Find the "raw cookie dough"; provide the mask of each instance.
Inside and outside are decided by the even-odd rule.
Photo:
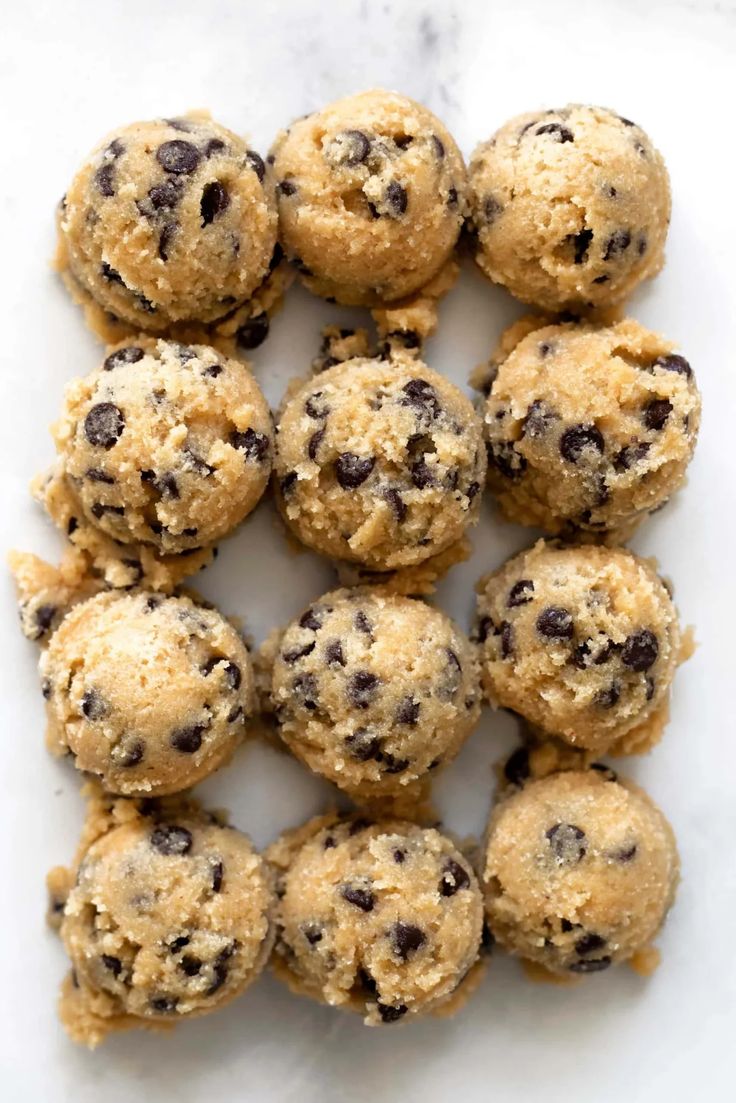
[[[348,304],[370,306],[403,298],[427,284],[449,259],[459,236],[466,210],[466,168],[454,140],[437,118],[423,106],[393,92],[371,90],[339,101],[296,122],[278,137],[272,152],[281,242],[307,287],[315,293]]]
[[[665,817],[642,790],[599,769],[558,773],[511,791],[496,807],[489,824],[483,872],[487,916],[493,935],[508,950],[559,974],[587,974],[604,970],[646,949],[658,932],[673,901],[680,866],[673,832]]]
[[[58,567],[54,567],[33,554],[15,551],[9,553],[8,562],[18,590],[19,614],[22,632],[28,639],[44,644],[74,605],[93,596],[105,588],[101,579],[89,575],[86,571],[86,563],[83,554],[74,549],[68,549]]]
[[[72,753],[76,768],[99,776],[107,790],[127,795],[172,793],[194,785],[227,761],[243,737],[246,718],[253,712],[255,703],[251,660],[237,631],[215,610],[197,605],[187,597],[169,597],[143,592],[130,594],[102,593],[75,607],[59,625],[40,661],[41,687],[47,702],[49,748],[56,754]]]
[[[547,325],[542,319],[526,336],[516,323],[519,339],[503,336],[500,351],[492,358],[485,379],[484,428],[489,458],[488,481],[509,521],[540,527],[551,533],[596,533],[608,539],[626,539],[643,517],[662,506],[682,482],[695,446],[700,418],[700,398],[689,362],[671,344],[630,319],[606,326],[572,323]]]
[[[260,156],[237,136],[202,113],[179,118],[134,123],[109,134],[80,169],[60,205],[58,221],[61,247],[60,266],[107,311],[143,330],[162,332],[178,321],[210,322],[227,314],[249,299],[267,274],[276,243],[277,220],[270,177]]]
[[[213,542],[231,531],[258,503],[268,484],[272,455],[272,422],[269,408],[254,378],[240,361],[225,359],[209,346],[188,346],[156,338],[141,338],[110,350],[100,368],[66,386],[64,414],[53,430],[64,473],[88,522],[122,544],[147,543],[163,554],[187,552]]]
[[[60,1008],[61,1021],[73,1040],[95,1047],[111,1031],[138,1026],[165,1027],[219,1008],[241,993],[258,975],[269,956],[273,940],[275,899],[270,869],[245,836],[199,808],[194,802],[147,802],[147,814],[130,802],[110,802],[98,797],[96,816],[102,822],[87,826],[88,844],[80,853],[75,883],[71,872],[57,869],[48,876],[52,895],[52,920],[59,928],[74,970],[63,987]]]
[[[506,123],[489,141],[479,144],[471,159],[469,173],[472,216],[478,236],[477,263],[484,273],[522,300],[553,311],[610,305],[624,300],[642,280],[654,276],[661,269],[670,214],[669,178],[662,158],[642,128],[606,109],[582,105],[570,105],[561,110],[523,114]]]
[[[471,866],[452,841],[433,829],[426,829],[404,821],[386,820],[374,824],[361,819],[325,816],[285,835],[265,853],[278,873],[277,939],[273,965],[278,975],[297,993],[363,1014],[366,1024],[392,1023],[405,1016],[432,1013],[450,999],[478,959],[483,933],[483,898]]]
[[[398,358],[390,360],[355,359],[332,367],[303,385],[287,402],[278,427],[275,467],[278,506],[291,529],[304,544],[335,559],[353,561],[380,572],[416,564],[443,552],[462,537],[467,527],[477,520],[487,465],[479,420],[464,393],[420,361]]]
[[[334,590],[312,604],[283,632],[272,673],[271,702],[283,740],[301,760],[358,799],[385,796],[406,790],[436,768],[453,759],[478,720],[480,708],[477,662],[473,649],[462,632],[444,613],[414,599],[363,589]]]
[[[566,547],[540,541],[479,581],[476,637],[481,645],[481,679],[490,703],[516,711],[541,732],[564,739],[574,746],[601,753],[609,750],[626,754],[650,748],[661,736],[668,714],[669,691],[675,670],[683,655],[676,608],[652,564],[624,549],[592,546]]]

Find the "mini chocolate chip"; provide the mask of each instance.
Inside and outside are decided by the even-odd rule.
[[[388,752],[381,752],[377,757],[378,761],[382,762],[382,766],[383,772],[390,774],[397,774],[403,772],[409,767],[410,763],[409,759],[400,759]]]
[[[356,129],[347,129],[335,137],[340,143],[342,164],[352,167],[364,162],[370,152],[371,144],[366,134]]]
[[[504,776],[510,784],[521,785],[530,777],[530,762],[528,749],[524,747],[520,747],[511,754],[504,765]]]
[[[589,768],[595,770],[605,776],[606,780],[612,782],[617,782],[617,775],[615,771],[604,763],[592,763]]]
[[[160,1014],[170,1014],[176,1011],[178,1004],[178,997],[172,996],[159,996],[151,999],[150,1004],[153,1011]]]
[[[150,845],[163,856],[176,856],[188,854],[193,844],[193,837],[190,831],[184,827],[173,825],[159,825],[152,832],[150,838]]]
[[[597,285],[601,285],[605,283],[609,282],[610,278],[608,275],[604,274],[594,278],[592,282]]]
[[[173,174],[190,174],[194,172],[200,163],[200,154],[196,147],[190,142],[178,139],[162,143],[157,150],[156,159],[166,172]]]
[[[563,865],[574,865],[581,861],[587,851],[587,844],[585,832],[578,826],[566,823],[557,823],[547,830],[545,835],[555,856],[557,863]]]
[[[612,857],[617,861],[623,863],[627,863],[633,859],[637,852],[637,844],[632,844],[613,853]]]
[[[220,859],[211,860],[211,885],[213,893],[220,893],[222,887],[224,875],[224,865]]]
[[[615,456],[613,462],[614,469],[620,473],[628,470],[647,455],[651,447],[649,443],[638,441],[622,448]]]
[[[51,604],[43,604],[36,609],[34,617],[35,623],[38,631],[35,638],[38,638],[50,629],[58,611],[57,607]]]
[[[325,435],[326,428],[322,427],[310,436],[307,446],[307,453],[308,457],[311,461],[316,462],[316,458],[319,447]]]
[[[429,413],[434,419],[442,412],[434,389],[425,379],[417,378],[409,381],[402,388],[403,395],[400,401],[401,405],[414,407],[423,413]]]
[[[183,955],[178,964],[178,966],[187,977],[192,977],[198,975],[202,968],[203,963],[201,959],[193,955]]]
[[[501,644],[501,655],[502,659],[507,659],[513,655],[514,647],[514,635],[512,626],[508,621],[503,621],[500,626]]]
[[[449,207],[453,207],[457,206],[459,198],[457,188],[452,186],[448,189],[447,198],[447,204]]]
[[[560,452],[564,459],[573,464],[578,463],[585,451],[589,449],[602,454],[604,450],[604,438],[596,426],[592,424],[578,424],[565,430],[560,439]]]
[[[433,468],[428,465],[424,460],[419,460],[412,465],[411,472],[411,477],[413,485],[419,489],[424,489],[434,483],[434,475]]]
[[[587,259],[589,247],[594,235],[592,230],[585,229],[569,237],[572,242],[574,250],[574,263],[577,265],[584,263]]]
[[[298,190],[297,185],[290,179],[285,179],[276,184],[276,192],[277,196],[282,196],[289,197],[294,195]]]
[[[598,959],[584,960],[572,963],[569,967],[570,971],[583,974],[606,970],[612,963],[611,956],[606,956]]]
[[[230,196],[224,185],[218,181],[212,181],[206,185],[203,190],[200,202],[200,210],[203,227],[210,225],[216,217],[226,210],[230,203]]]
[[[442,874],[438,888],[439,893],[444,897],[450,897],[455,895],[459,890],[470,887],[470,876],[465,868],[452,858],[447,858],[443,866]]]
[[[125,424],[124,416],[118,407],[108,401],[92,406],[85,417],[84,426],[84,434],[91,445],[108,450],[114,446],[122,434]]]
[[[361,762],[365,762],[377,758],[380,753],[380,740],[366,728],[359,728],[344,739],[344,743],[352,757]]]
[[[246,151],[245,158],[246,162],[258,177],[259,182],[263,182],[265,174],[265,165],[263,159],[255,150],[250,149]]]
[[[553,639],[571,639],[574,631],[573,617],[567,609],[557,606],[547,606],[537,617],[536,626],[539,633],[543,636]]]
[[[660,430],[664,427],[673,408],[672,403],[666,399],[654,399],[647,404],[644,409],[644,422],[647,428],[654,430]]]
[[[414,953],[426,943],[426,935],[418,926],[398,921],[391,926],[389,934],[394,953],[403,961],[407,960],[410,955]]]
[[[280,479],[280,489],[282,494],[285,495],[292,489],[297,480],[298,476],[296,471],[290,471]]]
[[[237,330],[235,336],[236,342],[241,349],[253,349],[260,346],[265,340],[269,333],[270,325],[268,315],[263,312],[254,315],[245,321]]]
[[[336,842],[332,835],[328,835],[324,840],[323,845],[323,849],[327,850],[328,849],[335,848]]]
[[[172,222],[164,224],[159,236],[158,255],[162,261],[167,262],[169,255],[169,249],[178,227],[176,223]]]
[[[539,136],[549,134],[557,143],[574,142],[574,136],[571,130],[559,123],[553,122],[538,127],[535,133]]]
[[[337,480],[340,486],[345,489],[354,489],[360,486],[370,476],[375,464],[375,456],[361,457],[351,452],[344,452],[339,455],[335,463],[335,471]]]
[[[408,204],[408,196],[406,188],[396,181],[391,181],[388,185],[385,192],[385,199],[391,210],[393,217],[398,217],[402,215],[406,212]]]
[[[559,417],[556,411],[550,409],[542,399],[535,399],[529,406],[523,422],[523,435],[533,438],[538,438],[546,434],[550,427]]]
[[[587,933],[575,942],[575,952],[581,955],[584,955],[604,949],[607,944],[607,940],[599,935],[594,933]]]
[[[392,1006],[383,1004],[378,1001],[377,1006],[381,1019],[385,1023],[391,1023],[397,1021],[407,1013],[408,1009],[405,1005],[400,1005]]]
[[[175,500],[180,498],[180,493],[177,481],[174,475],[170,472],[165,472],[155,478],[155,487],[164,498]]]
[[[647,701],[649,701],[653,698],[655,690],[655,680],[649,675],[647,675],[645,680],[646,692],[645,696]]]
[[[421,338],[417,331],[410,329],[396,329],[387,332],[386,336],[387,340],[400,342],[405,349],[416,349],[420,347],[421,343]]]
[[[103,364],[104,371],[110,371],[126,364],[136,363],[142,359],[144,355],[144,350],[137,346],[126,346],[115,351],[106,358]]]
[[[234,691],[240,688],[242,681],[242,673],[240,667],[232,661],[228,661],[225,665],[224,670],[229,687]]]
[[[513,480],[522,476],[527,467],[527,459],[515,449],[513,442],[509,441],[496,441],[487,443],[488,461],[506,477]]]
[[[119,976],[122,970],[122,962],[118,957],[103,953],[100,959],[102,963],[115,977]]]
[[[322,929],[315,923],[307,923],[302,926],[302,932],[306,940],[311,947],[322,941],[323,935]]]
[[[41,689],[42,695],[45,700],[49,700],[51,696],[52,692],[52,685],[51,680],[46,676],[42,681],[41,685]]]
[[[392,852],[392,856],[395,863],[399,864],[403,864],[406,858],[406,851],[400,848],[395,848]]]
[[[445,156],[445,147],[443,141],[435,134],[431,134],[431,140],[435,154],[439,159],[443,159]]]
[[[341,896],[348,902],[366,913],[373,910],[375,903],[375,898],[373,893],[368,889],[348,884],[343,884],[340,890]]]
[[[412,696],[407,696],[400,702],[395,715],[395,723],[399,724],[412,726],[417,723],[420,711],[420,702],[416,701]]]
[[[258,433],[253,428],[249,428],[244,431],[234,431],[230,434],[229,443],[234,447],[244,452],[247,460],[262,461],[268,453],[269,447],[269,438],[264,434]],[[281,482],[283,483],[288,476]],[[293,473],[295,478],[297,474]]]
[[[346,662],[341,642],[338,640],[333,640],[328,643],[325,649],[325,661],[330,665],[338,665],[344,667]]]
[[[125,513],[124,507],[105,504],[100,502],[96,502],[90,507],[90,511],[96,519],[100,519],[104,514],[108,514],[121,516]]]
[[[234,723],[240,720],[244,717],[244,712],[242,706],[236,705],[231,709],[226,718],[226,723]]]
[[[175,954],[188,945],[191,940],[189,936],[178,936],[168,943],[168,947],[171,953]]]
[[[621,653],[621,657],[623,664],[635,671],[642,672],[647,670],[656,662],[659,651],[658,639],[654,633],[648,629],[643,629],[629,635],[624,643]]]
[[[621,229],[614,232],[608,240],[603,255],[603,260],[607,261],[614,257],[619,255],[627,249],[631,243],[631,234],[629,230],[625,229]]]
[[[348,680],[346,691],[351,704],[355,707],[363,709],[367,708],[372,701],[376,694],[379,683],[379,678],[371,672],[366,670],[357,670]]]
[[[292,689],[297,697],[299,698],[303,707],[310,711],[316,710],[318,693],[317,681],[314,675],[307,673],[299,675],[292,680]]]
[[[108,282],[115,283],[125,286],[124,282],[118,271],[113,268],[110,264],[105,261],[102,261],[100,270],[101,274]]]
[[[322,622],[321,618],[314,609],[315,608],[309,607],[302,615],[299,620],[299,624],[301,627],[309,629],[316,632],[318,630],[322,627]]]
[[[92,688],[84,691],[81,701],[81,710],[86,719],[92,721],[96,721],[105,717],[109,711],[108,706],[102,697],[96,689]]]
[[[488,225],[492,224],[503,211],[503,206],[493,195],[487,195],[483,204],[483,214],[485,221]]]
[[[395,488],[387,488],[384,492],[384,497],[391,507],[398,522],[403,523],[407,517],[408,509],[399,491]]]
[[[685,357],[677,354],[671,354],[659,357],[654,362],[653,367],[684,375],[689,379],[692,375],[692,370],[691,366]]]
[[[507,597],[507,607],[511,608],[524,605],[532,601],[535,588],[533,580],[529,579],[521,579],[512,586]]]
[[[318,401],[324,396],[322,390],[314,393],[306,399],[304,409],[308,416],[316,420],[322,420],[326,418],[330,411],[330,407],[327,403]]]
[[[204,725],[196,724],[174,730],[170,737],[170,744],[177,750],[182,753],[190,754],[194,753],[200,749],[202,742],[202,735],[206,729]]]
[[[620,699],[621,693],[620,683],[614,680],[609,686],[600,690],[595,694],[594,703],[599,707],[605,710],[610,710],[617,704]]]
[[[182,195],[182,181],[175,179],[166,179],[162,184],[154,185],[148,192],[148,199],[152,208],[156,211],[163,210],[170,210],[177,206],[181,199]]]
[[[282,657],[283,661],[291,665],[300,659],[307,656],[315,649],[316,643],[313,641],[302,647],[289,650],[282,653]]]
[[[88,468],[85,474],[86,478],[94,482],[98,482],[113,486],[116,480],[104,471],[97,468]]]

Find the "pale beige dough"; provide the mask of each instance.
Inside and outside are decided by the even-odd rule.
[[[112,1031],[134,1027],[165,1028],[223,1006],[242,992],[258,975],[267,960],[273,943],[275,898],[272,872],[245,835],[215,819],[191,800],[150,801],[145,804],[106,798],[98,794],[94,799],[74,870],[55,869],[49,876],[51,923],[59,928],[73,968],[62,989],[59,1015],[72,1040],[94,1047]]]
[[[457,387],[416,359],[397,357],[390,360],[356,359],[336,364],[304,384],[287,401],[278,425],[275,467],[277,502],[287,524],[302,542],[325,555],[380,571],[415,565],[440,554],[462,538],[468,526],[476,522],[487,467],[479,420],[467,398]]]
[[[479,381],[486,395],[482,408],[489,463],[487,480],[508,519],[553,533],[597,535],[610,541],[627,538],[642,519],[662,506],[682,483],[695,446],[700,420],[700,398],[690,364],[674,350],[674,345],[629,319],[609,325],[547,324],[540,318],[537,325],[516,323],[504,338]]]
[[[271,179],[263,160],[243,140],[202,113],[171,119],[134,123],[110,133],[96,148],[78,172],[61,202],[58,220],[61,248],[60,264],[105,311],[143,330],[163,332],[180,321],[212,322],[233,311],[252,296],[267,275],[276,243],[277,220]]]
[[[609,751],[630,753],[647,749],[660,738],[667,719],[670,689],[676,667],[685,655],[676,611],[669,594],[651,563],[624,549],[592,546],[567,547],[542,541],[514,557],[479,582],[475,636],[481,647],[481,678],[488,700],[518,713],[542,734],[561,738],[573,746],[598,753]]]
[[[269,408],[254,378],[241,362],[224,358],[211,348],[143,337],[109,350],[101,368],[67,385],[63,415],[53,431],[64,474],[70,483],[88,522],[121,544],[147,543],[163,554],[174,554],[208,545],[231,531],[256,506],[268,484],[272,458],[272,423]]]
[[[642,790],[606,771],[589,769],[557,773],[509,791],[492,813],[486,841],[482,875],[488,921],[493,935],[506,949],[555,973],[579,975],[600,972],[647,949],[658,932],[673,901],[679,874],[679,862],[673,831],[662,813]]]
[[[271,152],[279,216],[279,238],[306,286],[315,293],[344,303],[370,306],[403,298],[430,283],[453,253],[466,213],[466,169],[456,144],[441,122],[423,106],[393,92],[373,90],[340,100],[296,122],[279,136]]]
[[[456,845],[437,831],[399,820],[384,820],[374,823],[354,817],[323,816],[282,837],[265,853],[277,870],[277,938],[273,965],[278,976],[295,991],[336,1007],[357,1011],[370,1026],[434,1012],[448,1003],[478,962],[483,934],[483,900],[473,869]]]
[[[274,663],[270,695],[280,734],[291,750],[311,768],[360,800],[399,794],[453,759],[477,722],[481,705],[476,657],[466,637],[445,614],[417,600],[364,588],[332,591],[311,604],[282,634]]]
[[[47,703],[48,744],[54,754],[72,754],[76,768],[99,777],[108,791],[129,795],[172,793],[194,785],[229,760],[244,736],[246,719],[255,711],[255,697],[251,659],[239,634],[216,610],[198,605],[186,597],[170,597],[144,592],[129,594],[102,593],[74,607],[54,633],[40,661],[41,688]]]
[[[669,179],[663,159],[641,127],[605,108],[571,104],[560,110],[522,114],[505,123],[490,140],[479,145],[472,156],[469,171],[471,209],[478,240],[476,260],[482,271],[521,300],[552,311],[606,306],[624,300],[642,280],[656,275],[662,266],[671,205]]]

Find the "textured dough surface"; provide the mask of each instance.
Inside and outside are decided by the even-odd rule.
[[[72,485],[87,521],[123,544],[146,542],[165,555],[190,550],[212,543],[232,530],[257,504],[268,485],[272,454],[272,424],[269,408],[254,378],[241,362],[221,357],[214,349],[147,338],[111,349],[100,368],[66,386],[64,414],[53,430],[65,477]]]
[[[285,834],[266,853],[276,867],[278,880],[277,939],[274,958],[275,971],[293,990],[328,1004],[360,1012],[367,1024],[393,1023],[406,1016],[433,1012],[451,998],[478,959],[482,938],[483,900],[471,865],[453,843],[434,829],[425,829],[404,821],[387,820],[376,823],[328,816],[313,820],[302,828]]]
[[[604,108],[570,104],[561,110],[522,114],[505,123],[490,140],[479,145],[472,156],[469,171],[471,212],[478,236],[477,263],[484,273],[518,298],[550,311],[606,306],[624,300],[642,280],[656,275],[662,266],[671,205],[668,174],[662,158],[642,128]]]
[[[127,795],[172,793],[194,785],[227,761],[243,737],[246,718],[254,711],[255,699],[251,660],[237,631],[215,610],[197,605],[187,597],[166,597],[149,593],[124,594],[102,593],[75,607],[61,623],[40,660],[42,690],[47,702],[48,744],[55,754],[71,753],[78,769],[99,776],[107,790]]]
[[[669,594],[651,563],[624,549],[589,546],[566,547],[540,541],[479,581],[476,636],[481,644],[481,676],[485,692],[492,704],[512,709],[547,735],[557,736],[578,747],[601,753],[611,749],[627,753],[649,747],[659,737],[667,718],[670,687],[677,664],[681,661],[681,642],[677,613]]]
[[[307,287],[318,294],[347,304],[368,305],[399,299],[426,285],[448,260],[458,239],[466,208],[466,168],[453,138],[437,118],[420,104],[391,92],[372,90],[340,100],[296,122],[278,137],[272,152],[281,241]]]
[[[202,113],[174,119],[134,123],[108,134],[80,169],[61,203],[58,222],[63,262],[81,287],[109,313],[144,330],[162,332],[178,321],[210,322],[234,310],[254,293],[267,273],[276,242],[277,221],[271,183],[262,159],[237,136]]]
[[[558,973],[586,974],[603,970],[646,949],[659,930],[673,900],[678,878],[679,862],[673,833],[664,816],[643,791],[607,771],[592,770],[558,773],[530,783],[502,799],[490,817],[483,872],[488,922],[494,935],[506,949]]]
[[[309,606],[283,633],[273,668],[271,698],[281,736],[293,752],[307,764],[358,799],[399,793],[454,757],[478,720],[481,705],[476,658],[467,638],[443,612],[410,598],[360,589],[331,591]]]
[[[276,446],[277,503],[287,523],[301,542],[334,559],[353,561],[378,571],[417,564],[445,550],[461,538],[469,524],[476,522],[487,467],[479,420],[466,396],[454,385],[420,361],[398,358],[392,360],[356,359],[337,364],[303,385],[287,402],[279,422]]]
[[[485,376],[484,429],[489,459],[488,482],[509,521],[540,527],[551,534],[574,532],[626,538],[641,519],[664,504],[681,484],[696,443],[700,417],[700,398],[689,361],[674,352],[674,346],[630,319],[606,326],[569,323],[548,326],[543,320],[525,336],[518,324],[501,339],[499,352],[492,358]]]
[[[81,849],[75,874],[56,869],[49,875],[52,905],[73,969],[62,990],[59,1014],[72,1039],[94,1047],[111,1031],[136,1026],[165,1027],[221,1007],[243,991],[258,975],[269,956],[274,934],[273,916],[275,901],[271,870],[242,833],[221,824],[191,801],[150,802],[145,814],[131,802],[117,802],[117,808],[101,798],[91,814],[99,821],[85,828],[89,844]],[[54,889],[61,887],[62,897],[54,897]]]

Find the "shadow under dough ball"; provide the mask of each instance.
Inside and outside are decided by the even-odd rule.
[[[695,447],[700,419],[700,397],[688,360],[674,352],[671,344],[630,319],[606,327],[572,323],[553,325],[531,319],[515,325],[501,339],[502,356],[496,356],[489,366],[483,415],[489,463],[487,480],[508,519],[553,533],[586,533],[626,540],[644,517],[661,507],[680,486]]]
[[[356,359],[334,366],[306,382],[287,402],[278,426],[275,467],[277,504],[286,522],[301,541],[321,554],[385,571],[422,562],[455,544],[478,518],[481,490],[487,473],[481,423],[468,398],[454,385],[419,361]]]
[[[63,470],[88,522],[123,544],[142,542],[164,553],[179,553],[209,544],[227,534],[255,508],[268,484],[272,459],[272,421],[270,411],[256,381],[244,365],[203,344],[190,346],[160,339],[141,337],[112,349],[100,368],[66,386],[64,411],[53,431]]]
[[[153,795],[177,792],[194,785],[226,762],[243,738],[246,718],[254,711],[254,693],[251,660],[239,635],[217,610],[200,607],[185,597],[170,597],[144,592],[130,594],[102,593],[75,607],[62,622],[39,661],[48,719],[48,745],[54,754],[72,754],[76,768],[99,777],[108,791],[128,795]]]
[[[144,330],[162,332],[178,321],[208,322],[220,318],[248,299],[266,275],[276,242],[277,216],[270,182],[263,159],[237,136],[202,113],[184,117],[133,123],[109,134],[78,171],[61,203],[58,218],[62,257],[75,281],[106,311]]]
[[[483,273],[522,300],[551,311],[607,306],[624,300],[642,280],[654,276],[662,267],[671,206],[669,178],[663,159],[641,127],[605,108],[570,104],[561,110],[522,114],[504,124],[489,141],[479,144],[471,158],[469,170],[471,212],[477,236],[476,260]]]
[[[662,813],[642,790],[626,781],[609,780],[608,775],[594,770],[561,772],[530,783],[501,800],[491,815],[486,841],[482,875],[488,922],[494,936],[507,950],[559,974],[587,974],[600,972],[650,947],[672,904],[679,875],[679,862],[673,831]]]
[[[648,749],[660,738],[668,717],[669,691],[676,667],[681,660],[681,642],[677,614],[669,594],[651,563],[624,549],[589,546],[567,547],[541,541],[478,582],[478,608],[475,635],[480,644],[482,685],[491,703],[520,713],[539,733],[558,737],[576,747],[599,752],[632,753]]]
[[[343,99],[294,123],[278,137],[271,154],[278,206],[280,240],[307,287],[317,294],[348,304],[371,305],[404,297],[427,284],[451,255],[460,233],[466,211],[466,170],[458,146],[440,121],[422,105],[389,91],[373,90]]]
[[[273,963],[278,976],[296,992],[328,1004],[360,1013],[368,1025],[391,1024],[407,1017],[431,1013],[458,993],[459,986],[478,959],[482,937],[483,899],[471,865],[450,840],[437,831],[399,820],[369,821],[323,816],[283,836],[265,854],[277,869],[278,886],[277,938]]]

